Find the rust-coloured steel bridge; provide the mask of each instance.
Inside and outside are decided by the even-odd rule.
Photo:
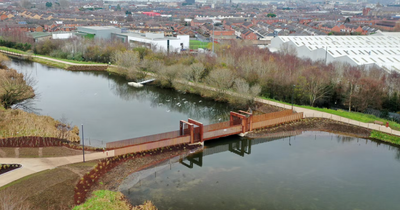
[[[283,111],[259,115],[254,115],[251,113],[243,111],[235,112],[230,112],[230,120],[223,122],[204,126],[202,123],[192,119],[188,119],[187,121],[181,120],[180,123],[180,129],[176,131],[141,137],[111,142],[106,145],[107,149],[115,149],[114,154],[119,155],[138,152],[148,150],[186,143],[193,144],[228,136],[244,133],[257,129],[274,126],[280,124],[298,120],[303,118],[303,113],[295,113],[291,110],[285,110]]]

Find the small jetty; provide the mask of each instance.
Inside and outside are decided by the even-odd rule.
[[[139,82],[128,82],[128,85],[134,87],[138,88],[143,87],[144,84],[150,83],[156,80],[153,78],[151,79],[146,80]]]

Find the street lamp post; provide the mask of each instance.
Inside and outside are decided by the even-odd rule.
[[[85,162],[85,158],[84,145],[84,136],[83,123],[82,126],[82,143],[83,147],[82,145],[83,157],[83,162]]]
[[[212,42],[212,51],[214,55],[214,22],[212,22],[213,27],[213,31]]]
[[[293,111],[293,106],[294,100],[293,102],[294,98],[294,91],[295,85],[293,85],[292,90],[292,95],[291,99],[292,103],[292,113]]]

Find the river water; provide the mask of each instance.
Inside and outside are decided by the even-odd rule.
[[[154,167],[139,181],[133,182],[127,177],[120,188],[132,204],[140,204],[147,200],[152,200],[160,210],[168,209],[173,210],[201,209],[214,210],[280,210],[284,209],[303,210],[321,209],[356,210],[400,210],[400,202],[398,198],[400,191],[400,148],[367,140],[320,132],[307,132],[293,137],[248,139],[235,136],[206,142],[204,151],[190,155],[181,162]],[[149,86],[139,89],[128,86],[126,79],[100,72],[75,72],[49,67],[36,63],[13,60],[10,66],[21,72],[28,73],[37,80],[36,92],[39,96],[34,99],[29,107],[39,113],[58,119],[65,118],[74,125],[84,124],[86,141],[95,146],[104,145],[105,142],[176,130],[179,128],[179,120],[192,118],[207,124],[227,120],[232,109],[226,104],[204,99],[198,96]]]
[[[400,148],[367,140],[320,132],[305,132],[295,137],[255,139],[251,140],[238,137],[232,137],[206,142],[204,151],[191,155],[183,161],[165,167],[159,166],[155,168],[147,176],[132,186],[126,179],[120,187],[131,203],[135,205],[140,204],[147,200],[151,200],[161,210],[262,210],[311,210],[315,209],[334,210],[400,210],[400,202],[398,198],[400,191]]]
[[[180,93],[176,91],[149,86],[139,89],[128,86],[124,78],[103,72],[88,72],[68,71],[31,62],[12,60],[10,67],[32,76],[38,82],[34,90],[37,95],[28,108],[42,115],[48,115],[58,120],[64,119],[73,125],[79,126],[83,123],[86,143],[95,146],[103,146],[106,142],[172,131],[179,130],[179,121],[191,118],[207,124],[228,120],[231,109],[228,104],[205,99],[196,95]]]

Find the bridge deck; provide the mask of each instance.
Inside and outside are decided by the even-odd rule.
[[[251,131],[254,129],[258,129],[278,125],[284,123],[298,120],[303,118],[303,113],[292,113],[292,109],[283,111],[254,116],[250,115],[245,116],[231,111],[231,117],[230,121],[223,122],[204,126],[199,122],[189,119],[188,122],[182,120],[180,130],[176,131],[141,137],[106,143],[108,149],[115,148],[115,155],[118,155],[137,152],[164,147],[180,144],[201,142]]]

